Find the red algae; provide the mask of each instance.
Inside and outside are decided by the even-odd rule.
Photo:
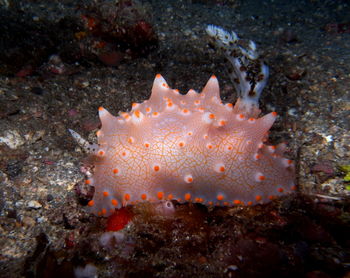
[[[133,214],[130,209],[126,207],[123,207],[115,211],[115,213],[109,216],[107,222],[106,231],[118,231],[122,229],[130,222],[133,217]]]

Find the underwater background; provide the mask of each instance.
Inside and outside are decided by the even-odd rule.
[[[297,0],[293,1],[271,0],[262,1],[244,0],[151,1],[115,0],[75,1],[0,0],[0,277],[290,277],[350,277],[350,158],[350,3],[346,1]],[[277,198],[266,204],[251,206],[216,207],[192,203],[181,204],[175,201],[165,204],[141,203],[125,207],[109,218],[95,216],[85,210],[95,191],[84,180],[94,169],[86,162],[86,155],[67,130],[73,129],[92,142],[96,142],[96,132],[99,128],[98,107],[102,106],[115,115],[120,111],[129,111],[132,103],[149,99],[154,78],[160,72],[170,86],[186,93],[190,88],[200,91],[213,73],[219,79],[222,102],[236,102],[237,94],[230,78],[230,65],[210,41],[205,29],[211,24],[222,27],[256,43],[261,58],[269,68],[269,79],[260,99],[262,115],[275,110],[279,115],[269,134],[269,142],[275,144],[286,142],[288,147],[286,156],[295,161],[297,192]]]

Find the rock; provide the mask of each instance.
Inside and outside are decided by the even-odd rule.
[[[6,144],[9,148],[14,149],[16,149],[21,146],[24,145],[25,141],[17,130],[6,130],[3,136],[0,136],[0,143],[2,143]]]

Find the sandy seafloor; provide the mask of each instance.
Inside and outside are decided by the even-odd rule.
[[[350,236],[349,191],[345,190],[344,173],[339,170],[339,165],[349,165],[350,143],[349,127],[350,123],[350,30],[349,3],[345,1],[258,1],[200,1],[146,1],[152,15],[149,19],[158,38],[159,46],[147,56],[124,60],[111,68],[95,60],[79,66],[75,74],[60,74],[45,76],[35,71],[20,77],[13,72],[1,71],[0,82],[0,247],[0,277],[292,277],[350,277]],[[72,128],[93,142],[98,125],[97,108],[102,105],[113,114],[130,109],[131,102],[139,102],[148,98],[155,75],[160,72],[172,87],[184,92],[191,88],[200,91],[212,73],[218,77],[223,100],[233,102],[236,98],[223,56],[209,47],[205,31],[207,24],[214,24],[236,32],[242,37],[254,40],[270,69],[270,77],[260,102],[263,114],[275,110],[279,116],[271,131],[270,142],[277,143],[283,141],[288,142],[288,156],[296,161],[298,190],[297,194],[279,199],[269,204],[255,207],[211,208],[189,204],[175,206],[176,212],[171,218],[148,212],[142,205],[132,209],[135,215],[131,222],[118,234],[119,240],[101,246],[100,240],[107,221],[87,213],[76,188],[84,179],[84,174],[80,171],[82,159],[86,156],[71,138],[66,129]],[[11,1],[0,1],[3,14],[30,15],[35,23],[45,19],[54,23],[66,16],[75,15],[77,4],[73,1],[16,1],[16,11]],[[333,31],[326,28],[327,24],[344,28]],[[2,45],[1,53],[14,50]],[[11,25],[2,17],[2,26]],[[23,34],[13,33],[15,37],[21,38]]]

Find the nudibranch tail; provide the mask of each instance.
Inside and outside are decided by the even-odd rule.
[[[95,188],[94,198],[88,204],[89,210],[97,215],[109,216],[116,208],[145,201],[156,202],[167,200],[176,200],[180,202],[195,202],[207,205],[230,206],[241,204],[250,205],[268,202],[277,196],[290,192],[295,188],[294,179],[294,166],[292,161],[283,157],[286,146],[282,144],[275,146],[264,145],[269,130],[278,115],[274,112],[258,118],[260,110],[256,107],[248,111],[243,99],[239,99],[235,105],[229,103],[223,104],[220,98],[218,81],[215,75],[211,77],[200,94],[190,89],[185,96],[170,87],[159,73],[155,78],[150,99],[140,103],[133,103],[130,112],[120,112],[116,118],[103,108],[99,108],[99,116],[103,125],[97,133],[98,145],[91,145],[74,131],[70,131],[75,140],[86,150],[93,149],[90,159],[94,164],[94,174],[85,181]]]
[[[259,106],[258,102],[261,94],[265,86],[266,86],[269,74],[269,68],[259,59],[259,55],[257,51],[256,45],[253,41],[240,39],[237,34],[233,31],[230,33],[219,27],[212,25],[208,25],[206,31],[209,36],[213,39],[215,44],[223,51],[226,57],[232,66],[233,71],[230,76],[232,81],[239,96],[242,100],[241,104],[246,112],[246,117],[256,116],[256,110]]]

